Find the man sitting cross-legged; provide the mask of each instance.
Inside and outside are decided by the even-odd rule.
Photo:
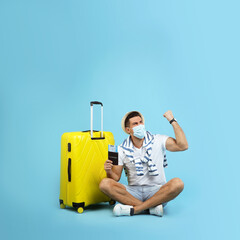
[[[159,134],[153,135],[149,132],[145,130],[144,121],[144,116],[139,112],[133,111],[126,114],[122,120],[122,127],[125,132],[130,135],[119,147],[119,161],[118,165],[113,165],[111,160],[106,160],[104,167],[108,177],[102,180],[99,185],[100,190],[111,198],[121,203],[115,205],[113,212],[115,216],[121,216],[126,215],[130,216],[141,213],[145,210],[149,209],[149,213],[154,215],[161,216],[163,215],[163,207],[171,200],[180,194],[184,187],[183,181],[179,178],[174,178],[166,182],[164,169],[167,165],[166,155],[165,151],[183,151],[188,149],[188,144],[184,133],[174,117],[171,111],[167,111],[163,116],[168,120],[173,127],[175,135],[175,138],[174,138]],[[128,178],[128,185],[124,185],[118,182],[121,176],[124,167]]]

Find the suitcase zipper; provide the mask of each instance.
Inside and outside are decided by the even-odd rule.
[[[68,158],[68,182],[71,182],[71,158]]]
[[[71,182],[71,157],[70,159],[71,153],[71,143],[67,143],[67,153],[68,157],[67,160],[68,158],[67,162],[68,161],[67,165],[68,163],[67,170],[68,180],[67,187],[67,191],[66,202],[68,202],[69,191],[69,187],[70,187],[68,183]]]

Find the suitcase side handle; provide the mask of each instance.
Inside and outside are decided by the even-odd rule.
[[[91,131],[91,139],[104,139],[103,134],[103,104],[100,102],[96,101],[92,101],[90,102],[91,110],[91,120],[90,125],[91,129],[90,127]],[[101,137],[99,138],[93,138],[93,106],[94,104],[99,105],[101,105]]]

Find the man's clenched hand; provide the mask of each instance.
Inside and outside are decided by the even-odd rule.
[[[168,110],[167,112],[162,115],[169,121],[171,121],[174,117],[171,110]]]

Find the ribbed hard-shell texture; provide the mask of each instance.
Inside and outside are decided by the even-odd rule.
[[[97,140],[92,140],[89,132],[74,132],[70,133],[65,133],[62,135],[61,148],[61,168],[60,191],[60,197],[64,202],[65,205],[72,206],[72,202],[80,203],[85,201],[85,206],[96,203],[110,201],[110,198],[108,197],[99,190],[99,184],[102,179],[106,177],[106,173],[104,169],[104,163],[108,157],[108,144],[114,145],[114,138],[112,133],[108,132],[104,132],[105,139]],[[68,159],[71,158],[71,182],[68,182]],[[94,137],[100,137],[100,132],[94,132]],[[71,152],[68,152],[68,143],[71,143]]]

